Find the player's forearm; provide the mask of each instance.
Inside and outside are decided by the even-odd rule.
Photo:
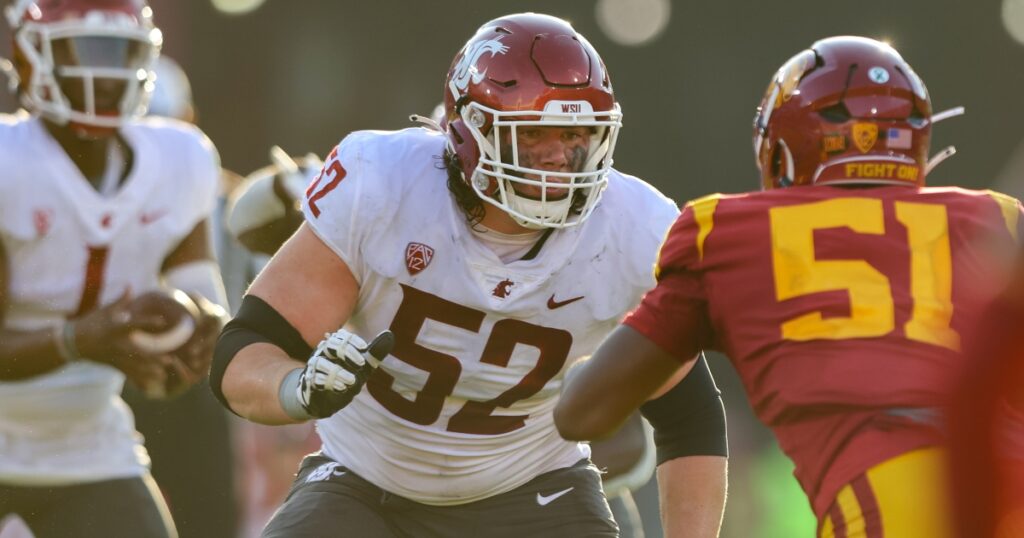
[[[64,337],[62,329],[47,328],[38,330],[24,331],[5,329],[0,330],[0,380],[7,381],[21,380],[52,372],[68,362],[63,358],[59,340]]]
[[[281,405],[279,395],[281,383],[289,372],[297,368],[302,368],[303,364],[289,357],[278,347],[265,343],[255,343],[240,350],[227,366],[222,383],[222,390],[232,410],[243,417],[254,422],[271,425],[289,424],[298,422],[286,414]]]
[[[591,443],[591,460],[600,468],[604,470],[602,480],[606,483],[632,470],[643,458],[646,446],[645,432],[640,414],[634,413],[624,427],[618,430],[615,435],[604,440]]]
[[[631,415],[680,369],[682,363],[666,353],[645,337],[628,326],[619,326],[605,340],[586,363],[574,368],[572,374],[567,378],[554,413],[555,423],[561,435],[568,440],[597,440],[607,438],[621,427]]]
[[[719,456],[689,456],[670,460],[660,465],[657,470],[662,522],[666,538],[713,538],[718,536],[725,504],[727,488],[727,459]]]

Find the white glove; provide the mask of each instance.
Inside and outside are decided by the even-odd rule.
[[[380,360],[387,356],[393,346],[394,338],[390,331],[384,331],[369,345],[358,336],[343,328],[333,333],[325,335],[325,339],[321,341],[303,369],[296,369],[286,377],[279,394],[283,408],[291,417],[301,419],[329,417],[347,405],[359,392],[375,368],[380,365]]]

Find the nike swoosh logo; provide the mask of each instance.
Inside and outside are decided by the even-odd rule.
[[[548,308],[553,310],[567,305],[580,300],[584,298],[584,296],[580,296],[572,298],[567,300],[561,301],[556,301],[554,294],[548,299],[547,305]]]
[[[564,495],[572,491],[574,488],[574,486],[547,496],[542,495],[538,492],[536,498],[538,505],[545,506],[549,504]]]
[[[161,218],[169,212],[166,210],[160,210],[148,213],[144,213],[140,215],[140,223],[143,225],[147,225]]]

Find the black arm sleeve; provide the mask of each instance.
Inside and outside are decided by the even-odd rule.
[[[653,426],[658,465],[675,458],[696,455],[728,456],[725,412],[721,396],[702,353],[688,375],[664,395],[641,406],[641,413]]]
[[[305,341],[297,330],[271,306],[257,296],[245,295],[237,314],[223,329],[216,345],[209,378],[212,391],[217,398],[227,409],[231,409],[222,391],[223,376],[230,362],[240,350],[254,343],[265,342],[279,347],[295,360],[306,361],[314,351]]]

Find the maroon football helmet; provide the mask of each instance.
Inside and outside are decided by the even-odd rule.
[[[446,78],[443,125],[448,137],[449,149],[458,160],[464,178],[483,200],[506,211],[521,225],[536,228],[553,228],[571,226],[582,222],[592,211],[606,184],[618,131],[621,125],[621,115],[605,66],[594,48],[564,20],[545,15],[524,13],[498,18],[483,25],[456,56]],[[526,126],[589,127],[593,130],[583,168],[573,172],[552,172],[520,165],[516,147],[517,129]],[[516,185],[540,187],[540,200],[516,194]],[[547,199],[547,187],[556,183],[568,194],[558,199]],[[512,151],[502,152],[502,144],[510,144]]]
[[[17,0],[4,12],[14,34],[14,49],[22,106],[60,124],[69,123],[88,128],[117,128],[127,118],[142,115],[155,78],[152,69],[162,43],[161,32],[152,24],[152,12],[144,0]]]
[[[923,82],[895,49],[883,42],[861,37],[841,36],[820,40],[788,61],[778,70],[768,87],[754,120],[754,149],[764,189],[801,185],[848,183],[922,185],[930,168],[928,156],[932,124],[942,118],[933,115],[930,98]],[[954,151],[948,148],[945,157]]]

